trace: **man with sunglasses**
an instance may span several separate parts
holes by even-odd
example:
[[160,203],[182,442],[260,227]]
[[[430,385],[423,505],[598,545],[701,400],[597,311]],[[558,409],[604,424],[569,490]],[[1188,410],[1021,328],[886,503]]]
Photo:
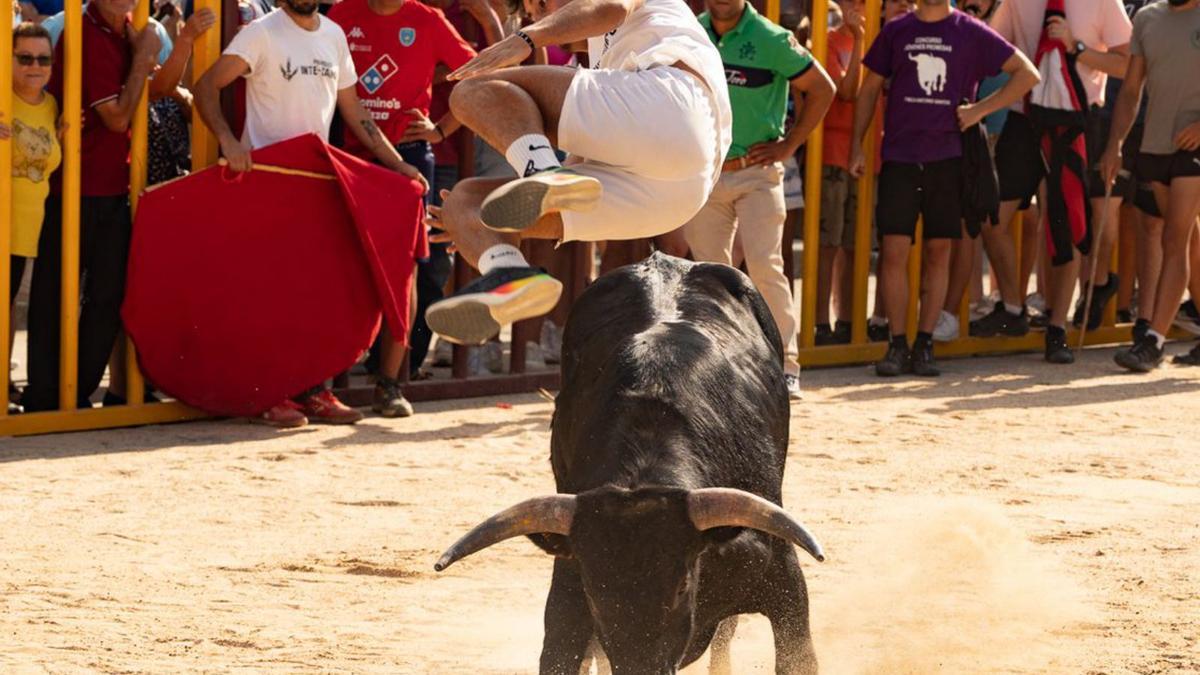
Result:
[[[130,127],[138,101],[156,64],[160,41],[154,30],[135,31],[130,16],[137,0],[91,0],[84,11],[82,25],[83,99],[81,177],[80,271],[82,276],[79,328],[77,407],[90,407],[89,396],[99,386],[120,327],[120,307],[124,296],[125,272],[131,233],[129,194]],[[62,241],[61,177],[57,174],[51,185],[52,198],[47,201],[45,223],[39,241],[38,264],[34,266],[29,316],[29,384],[22,401],[27,411],[56,409],[59,397],[59,343]],[[62,101],[64,83],[63,42],[58,44],[48,91]]]
[[[558,302],[562,284],[526,262],[517,246],[522,239],[602,241],[647,238],[678,229],[702,208],[720,175],[721,165],[731,145],[731,112],[725,72],[718,50],[682,0],[531,0],[525,5],[535,22],[492,46],[449,77],[459,82],[450,99],[455,116],[504,155],[520,179],[461,181],[448,196],[442,210],[431,208],[431,220],[447,231],[462,257],[484,275],[454,295],[430,307],[425,316],[432,330],[453,342],[478,345],[498,333],[504,324],[546,313]],[[586,41],[591,69],[550,66],[507,67],[523,62],[535,49],[549,45],[581,46]],[[554,146],[573,156],[566,167],[561,167]]]

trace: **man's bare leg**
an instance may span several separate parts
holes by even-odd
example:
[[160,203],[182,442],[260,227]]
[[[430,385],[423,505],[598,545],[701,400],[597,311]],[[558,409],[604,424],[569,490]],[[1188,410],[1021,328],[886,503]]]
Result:
[[983,226],[984,245],[1000,288],[1002,301],[1007,305],[1020,308],[1024,300],[1017,289],[1017,264],[1015,247],[1012,237],[1011,224],[1019,206],[1019,201],[1005,201],[1000,204],[998,225],[992,226]]
[[[1040,214],[1036,205],[1022,212],[1022,241],[1018,287],[1018,294],[1022,299],[1027,296],[1029,284],[1033,271],[1036,267],[1042,250],[1040,232]],[[1044,285],[1044,281],[1039,280],[1039,286]]]
[[1190,242],[1196,231],[1196,220],[1200,207],[1200,177],[1174,177],[1169,188],[1159,183],[1152,184],[1161,208],[1165,201],[1162,268],[1151,327],[1161,340],[1169,330],[1190,280]]
[[[974,252],[975,240],[969,237],[964,224],[961,239],[951,241],[951,250],[949,276],[943,310],[957,317],[962,299],[971,281],[971,277],[974,270]],[[983,227],[990,227],[990,223],[984,223]]]
[[[1087,284],[1091,283],[1093,287],[1093,298],[1090,310],[1092,315],[1088,322],[1088,329],[1092,330],[1098,327],[1104,309],[1117,290],[1116,285],[1109,287],[1112,255],[1119,231],[1119,220],[1120,198],[1102,198],[1091,198],[1093,221],[1098,229],[1101,222],[1105,224],[1103,232],[1097,230],[1093,235],[1093,242],[1099,242],[1088,255],[1082,258],[1079,281],[1081,295],[1072,321],[1076,325],[1081,325],[1084,320],[1082,313],[1087,291]],[[1087,278],[1095,261],[1095,272],[1091,281]]]
[[881,246],[879,271],[883,286],[884,308],[893,337],[905,335],[907,330],[908,292],[907,264],[912,242],[910,237],[897,235],[884,235]]
[[[560,118],[566,94],[574,77],[575,69],[559,66],[523,66],[501,70],[492,74],[460,81],[456,84],[450,96],[450,107],[456,118],[495,148],[504,152],[520,137],[530,134],[542,134],[556,144]],[[520,175],[524,170],[514,167]]]
[[836,246],[819,246],[818,265],[817,304],[815,318],[816,326],[828,326],[830,322],[830,308],[832,300],[832,290],[834,271],[834,264],[838,249]]
[[1163,219],[1150,216],[1135,209],[1136,245],[1138,284],[1138,312],[1137,319],[1146,321],[1145,325],[1149,324],[1153,316],[1163,261],[1163,233],[1164,223]]

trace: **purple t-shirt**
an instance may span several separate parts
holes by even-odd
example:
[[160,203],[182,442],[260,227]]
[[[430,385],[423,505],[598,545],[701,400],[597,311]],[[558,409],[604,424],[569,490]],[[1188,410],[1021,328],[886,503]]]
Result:
[[1016,49],[985,24],[955,9],[947,18],[934,22],[924,22],[912,13],[887,23],[863,60],[863,65],[891,82],[886,105],[882,154],[884,161],[911,163],[931,162],[961,156],[961,139],[955,110],[964,99],[973,101],[980,81],[999,72]]

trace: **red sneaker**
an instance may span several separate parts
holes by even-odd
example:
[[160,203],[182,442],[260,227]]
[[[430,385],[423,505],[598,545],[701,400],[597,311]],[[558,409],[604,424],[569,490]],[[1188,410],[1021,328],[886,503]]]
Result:
[[300,405],[291,400],[287,399],[256,417],[249,418],[251,422],[281,428],[295,428],[304,426],[308,423],[308,419],[303,412]]
[[323,390],[308,397],[300,404],[300,408],[310,421],[318,423],[337,424],[353,424],[363,419],[363,414],[356,410],[345,405],[329,390]]

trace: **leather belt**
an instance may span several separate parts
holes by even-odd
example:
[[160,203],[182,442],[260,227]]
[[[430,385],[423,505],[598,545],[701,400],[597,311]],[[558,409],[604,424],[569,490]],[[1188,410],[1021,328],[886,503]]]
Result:
[[756,165],[749,163],[747,156],[743,156],[741,157],[725,161],[722,166],[722,172],[731,172],[745,169]]

